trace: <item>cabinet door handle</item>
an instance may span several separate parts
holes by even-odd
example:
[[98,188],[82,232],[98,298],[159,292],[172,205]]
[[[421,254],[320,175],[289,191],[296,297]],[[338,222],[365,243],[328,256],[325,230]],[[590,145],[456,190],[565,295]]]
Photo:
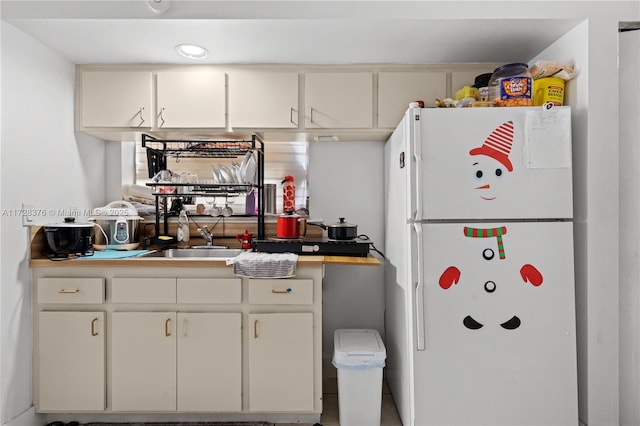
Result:
[[258,320],[254,320],[254,338],[258,338],[258,334],[257,330]]
[[183,319],[182,324],[182,337],[187,337],[188,333],[188,328],[187,330],[188,324],[187,319]]
[[295,125],[297,125],[297,121],[298,120],[294,121],[294,114],[296,111],[292,106],[290,109],[290,122]]
[[314,123],[315,125],[313,117],[314,108],[312,107],[310,107],[310,123]]
[[77,289],[71,289],[73,290],[67,289],[61,289],[57,291],[59,292],[57,293],[62,294],[72,294],[77,293],[81,290]]
[[142,125],[145,121],[143,113],[145,108],[143,107],[145,106],[141,106],[138,114],[141,121],[140,125],[141,123]]
[[159,117],[161,121],[160,125],[162,128],[163,124],[164,126],[165,120],[163,116],[164,110],[165,112],[165,107],[162,107],[160,113],[160,117]]
[[91,336],[97,336],[98,334],[98,332],[96,330],[95,326],[98,320],[98,318],[94,318],[91,322]]
[[285,289],[287,290],[278,290],[272,289],[272,293],[275,294],[287,294],[291,293],[292,289],[290,288]]
[[167,337],[171,336],[170,327],[170,323],[171,319],[169,317],[165,322],[165,336]]

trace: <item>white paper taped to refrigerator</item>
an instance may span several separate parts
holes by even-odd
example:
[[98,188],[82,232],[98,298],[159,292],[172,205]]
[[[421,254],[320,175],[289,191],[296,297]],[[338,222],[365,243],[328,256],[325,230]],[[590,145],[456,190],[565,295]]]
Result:
[[570,108],[556,108],[546,109],[540,108],[538,111],[526,111],[524,143],[524,163],[526,168],[570,168],[572,163]]

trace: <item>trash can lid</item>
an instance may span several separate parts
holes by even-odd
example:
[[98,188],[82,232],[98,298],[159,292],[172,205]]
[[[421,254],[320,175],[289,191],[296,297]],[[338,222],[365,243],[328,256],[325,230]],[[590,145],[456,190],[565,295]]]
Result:
[[375,368],[384,367],[386,356],[386,349],[382,340],[379,334],[376,330],[364,329],[340,329],[334,331],[334,354],[333,365],[339,368],[343,367]]

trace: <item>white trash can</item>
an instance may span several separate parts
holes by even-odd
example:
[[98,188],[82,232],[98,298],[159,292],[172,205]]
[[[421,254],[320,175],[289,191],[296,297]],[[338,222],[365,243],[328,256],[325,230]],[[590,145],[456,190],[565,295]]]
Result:
[[386,350],[383,342],[377,330],[357,329],[340,329],[334,331],[334,351],[333,364],[337,369],[339,413],[339,425],[344,426],[380,426],[381,417],[382,379],[386,356]]

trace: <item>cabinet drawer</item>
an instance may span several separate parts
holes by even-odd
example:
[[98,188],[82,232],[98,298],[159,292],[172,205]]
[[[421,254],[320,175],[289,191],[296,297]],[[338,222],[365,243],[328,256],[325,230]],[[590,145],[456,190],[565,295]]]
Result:
[[177,278],[177,303],[209,303],[232,304],[237,304],[241,303],[241,278]]
[[313,279],[249,279],[249,304],[313,304]]
[[176,303],[176,278],[112,278],[111,299],[112,303]]
[[83,304],[102,304],[104,301],[104,278],[68,278],[59,277],[55,278],[39,278],[37,284],[37,290],[38,294],[37,299],[38,303]]

